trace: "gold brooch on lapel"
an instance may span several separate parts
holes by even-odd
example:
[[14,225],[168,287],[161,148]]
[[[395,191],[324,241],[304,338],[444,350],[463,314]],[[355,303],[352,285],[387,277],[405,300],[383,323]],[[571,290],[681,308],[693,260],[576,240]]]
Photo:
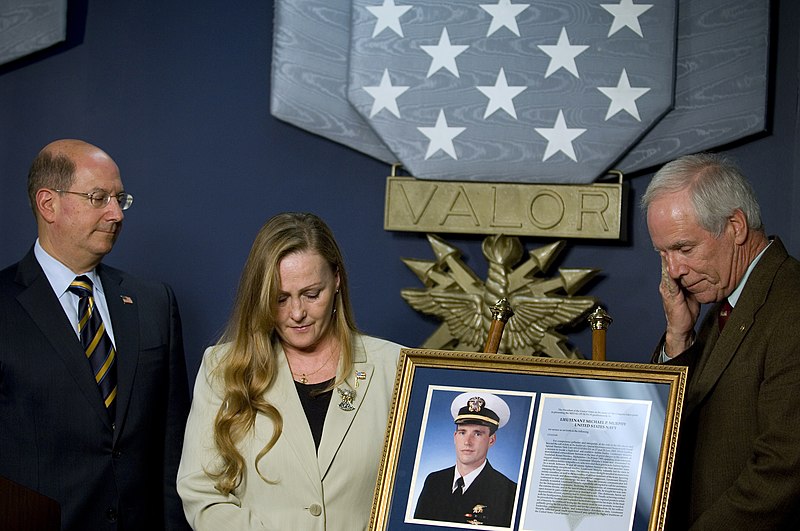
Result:
[[337,387],[337,391],[341,399],[338,407],[344,411],[352,411],[355,409],[353,403],[356,396],[356,391],[348,388]]

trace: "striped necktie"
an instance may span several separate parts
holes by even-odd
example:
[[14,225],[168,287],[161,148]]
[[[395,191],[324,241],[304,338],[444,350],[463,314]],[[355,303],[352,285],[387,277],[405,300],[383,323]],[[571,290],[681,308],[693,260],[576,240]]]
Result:
[[78,313],[78,328],[81,342],[83,346],[110,417],[114,420],[115,408],[115,400],[117,392],[116,363],[116,356],[115,349],[106,331],[99,312],[95,306],[93,294],[93,284],[88,277],[80,275],[70,284],[69,291],[73,293],[79,297]]

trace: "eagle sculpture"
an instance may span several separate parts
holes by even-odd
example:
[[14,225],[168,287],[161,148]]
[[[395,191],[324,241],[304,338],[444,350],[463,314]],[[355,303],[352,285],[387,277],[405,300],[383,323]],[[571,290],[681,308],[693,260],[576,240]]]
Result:
[[542,355],[559,358],[579,358],[580,354],[566,346],[566,337],[556,332],[556,328],[572,323],[587,314],[597,303],[596,298],[572,296],[600,271],[595,269],[559,269],[558,277],[546,278],[537,275],[546,271],[565,244],[561,241],[530,251],[528,259],[517,267],[513,268],[523,257],[523,248],[519,238],[502,235],[491,235],[482,242],[482,251],[489,264],[487,279],[484,283],[460,260],[460,251],[434,235],[427,235],[436,257],[434,261],[404,259],[403,261],[426,286],[421,289],[408,288],[401,290],[401,295],[415,310],[441,319],[444,323],[422,344],[423,348],[480,351],[486,342],[492,317],[490,308],[500,299],[507,298],[514,314],[507,322],[498,352],[525,355]]

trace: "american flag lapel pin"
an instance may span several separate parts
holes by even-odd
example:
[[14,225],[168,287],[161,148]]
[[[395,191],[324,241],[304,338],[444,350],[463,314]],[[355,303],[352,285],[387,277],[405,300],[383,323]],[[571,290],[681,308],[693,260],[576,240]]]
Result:
[[126,295],[121,295],[122,302],[125,304],[133,304],[133,301],[131,297]]

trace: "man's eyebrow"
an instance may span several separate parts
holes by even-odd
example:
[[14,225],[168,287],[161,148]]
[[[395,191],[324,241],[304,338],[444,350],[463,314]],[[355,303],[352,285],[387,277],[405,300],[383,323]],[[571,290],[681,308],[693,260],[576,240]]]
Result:
[[660,248],[654,245],[653,250],[659,253],[663,251],[672,250],[677,250],[686,247],[693,247],[697,244],[691,241],[685,240],[681,240],[672,243],[667,246],[663,248]]
[[676,242],[675,242],[668,247],[668,249],[679,249],[685,247],[692,247],[696,244],[693,242],[686,240],[680,240]]

